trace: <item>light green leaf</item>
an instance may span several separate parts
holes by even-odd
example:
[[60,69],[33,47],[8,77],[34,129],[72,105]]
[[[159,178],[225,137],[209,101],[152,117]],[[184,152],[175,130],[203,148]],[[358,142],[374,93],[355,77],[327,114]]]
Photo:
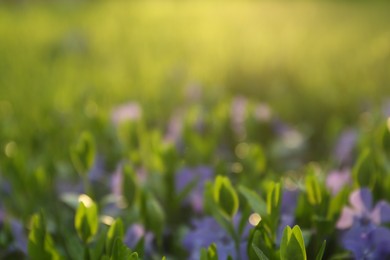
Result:
[[326,240],[324,240],[318,253],[316,257],[316,260],[322,260],[325,250],[326,246]]
[[110,260],[138,260],[139,258],[137,253],[136,252],[132,252],[123,242],[121,239],[115,239],[114,246],[112,252],[113,252],[111,258],[110,256]]
[[107,234],[106,245],[106,252],[108,255],[112,255],[112,251],[114,244],[115,241],[118,240],[122,241],[123,240],[124,232],[123,224],[121,219],[117,219],[110,227]]
[[97,232],[98,230],[98,216],[97,207],[95,203],[91,201],[87,204],[87,206],[82,202],[79,203],[79,206],[76,212],[75,221],[75,227],[77,232],[79,236],[85,243],[90,241]]
[[74,165],[74,166],[79,174],[84,176],[88,173],[92,166],[93,165],[96,151],[95,150],[95,143],[92,135],[88,132],[83,132],[77,142],[77,143],[71,146],[71,158]]
[[269,260],[269,258],[263,253],[261,249],[256,246],[256,245],[252,243],[252,247],[255,253],[259,260]]
[[123,168],[123,180],[121,186],[122,184],[122,192],[128,206],[131,207],[134,203],[137,197],[137,185],[135,172],[131,166],[127,165],[126,164]]
[[237,194],[230,181],[227,177],[219,176],[217,176],[217,177],[214,184],[213,194],[215,202],[217,203],[220,208],[225,214],[231,218],[237,213],[239,205],[239,202]]
[[33,260],[55,260],[60,259],[60,256],[55,249],[53,241],[50,235],[46,230],[44,218],[42,213],[36,214],[32,217],[32,228],[29,234],[28,241],[28,250],[29,258]]
[[244,186],[240,185],[238,189],[242,195],[246,198],[247,201],[253,211],[261,215],[266,215],[267,213],[267,207],[265,202],[258,194]]
[[280,254],[281,260],[305,260],[307,259],[306,254],[302,233],[299,227],[295,226],[292,230],[289,226],[286,226],[283,233],[280,249]]

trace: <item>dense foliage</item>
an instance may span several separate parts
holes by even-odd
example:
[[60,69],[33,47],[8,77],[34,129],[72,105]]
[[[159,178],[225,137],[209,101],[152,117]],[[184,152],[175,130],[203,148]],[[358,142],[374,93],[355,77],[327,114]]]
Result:
[[0,0],[0,259],[199,259],[203,260],[248,259],[390,259],[390,104],[386,98],[390,96],[390,27],[389,4],[379,1],[233,1],[46,1]]
[[74,143],[60,148],[68,151],[69,157],[62,162],[52,161],[48,150],[44,166],[28,165],[33,162],[26,157],[22,147],[11,141],[5,147],[6,159],[2,160],[1,171],[0,244],[2,258],[23,258],[28,255],[32,259],[159,259],[164,256],[168,259],[303,259],[339,258],[376,259],[389,255],[390,231],[387,226],[390,214],[390,206],[386,200],[389,196],[390,138],[389,111],[377,112],[367,111],[364,116],[370,116],[370,121],[345,130],[332,141],[333,150],[322,163],[307,162],[305,155],[309,146],[306,131],[282,121],[265,103],[254,102],[241,97],[236,97],[210,106],[197,101],[178,110],[163,128],[154,126],[145,120],[142,107],[133,102],[117,107],[108,118],[94,117],[96,128],[87,130],[74,138]]

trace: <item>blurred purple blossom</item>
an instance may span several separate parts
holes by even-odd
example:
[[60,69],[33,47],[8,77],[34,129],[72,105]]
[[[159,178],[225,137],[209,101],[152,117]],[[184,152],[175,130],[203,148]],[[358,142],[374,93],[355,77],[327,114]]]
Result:
[[345,233],[342,239],[342,244],[344,248],[352,252],[354,256],[354,259],[376,260],[377,259],[389,259],[390,253],[390,232],[387,228],[381,227],[372,226],[368,227],[355,227],[351,229]]
[[170,119],[168,123],[167,130],[164,139],[165,142],[175,144],[177,149],[180,151],[183,151],[183,146],[184,146],[182,138],[183,127],[184,123],[183,120],[183,116],[179,113],[175,113]]
[[[121,196],[122,194],[122,190],[123,170],[123,163],[119,163],[116,168],[115,172],[112,173],[111,178],[111,182],[110,184],[112,193],[116,196]],[[140,168],[136,169],[136,174],[137,180],[141,185],[145,183],[146,182],[147,174],[146,170],[143,168]]]
[[351,193],[349,200],[351,207],[347,206],[343,208],[341,215],[336,225],[340,229],[346,229],[352,227],[353,225],[364,226],[368,225],[371,223],[378,225],[390,222],[390,204],[383,200],[377,203],[373,209],[371,191],[366,188],[362,189],[358,190]]
[[281,136],[282,136],[286,133],[292,130],[292,128],[287,124],[278,118],[273,118],[272,123],[272,128],[276,135]]
[[244,139],[245,139],[246,135],[246,130],[245,123],[247,111],[247,104],[248,102],[246,98],[242,97],[238,96],[240,97],[235,97],[232,102],[231,109],[231,120],[232,128],[234,132],[239,138]]
[[212,179],[213,175],[213,169],[207,166],[199,166],[195,168],[190,168],[186,167],[182,169],[176,173],[175,184],[175,188],[177,193],[183,192],[183,190],[194,182],[195,182],[193,188],[185,201],[189,203],[195,212],[200,213],[203,211],[203,194],[205,182]]
[[342,165],[348,165],[352,163],[352,161],[353,151],[356,145],[357,139],[357,133],[354,129],[350,129],[343,131],[337,142],[333,153],[337,161]]
[[298,130],[277,118],[273,118],[271,125],[274,132],[280,139],[280,143],[281,147],[280,148],[283,152],[281,153],[287,153],[289,149],[290,150],[294,150],[298,149],[302,147],[304,143],[304,136]]
[[336,195],[342,188],[348,184],[350,184],[352,180],[351,177],[350,169],[346,168],[344,169],[331,171],[328,175],[326,179],[326,185],[333,195]]
[[139,120],[142,116],[142,109],[140,105],[136,102],[129,102],[129,103],[121,105],[115,108],[112,113],[111,118],[115,125],[117,125],[123,122],[128,121],[135,121]]
[[144,249],[146,254],[148,254],[152,252],[153,248],[153,242],[154,236],[151,232],[147,232],[142,225],[138,224],[132,224],[127,230],[125,235],[124,242],[129,248],[134,249],[143,238],[144,240]]
[[390,231],[386,228],[379,226],[379,225],[390,222],[390,205],[384,201],[379,201],[374,208],[371,191],[364,187],[363,189],[357,190],[351,193],[349,200],[351,207],[344,207],[340,217],[336,225],[338,229],[347,229],[342,238],[342,244],[347,250],[351,251],[356,259],[388,259],[386,258],[390,253]]
[[25,254],[27,254],[27,237],[23,227],[22,223],[16,220],[11,220],[10,226],[11,228],[12,235],[14,240],[14,244],[17,249],[22,251]]
[[56,190],[59,195],[65,194],[67,193],[80,194],[84,192],[84,187],[82,181],[80,180],[76,182],[72,182],[67,180],[59,179],[57,179],[56,182]]
[[0,232],[1,230],[1,229],[3,226],[5,218],[5,212],[1,204],[0,205]]
[[[188,232],[184,238],[183,243],[184,248],[189,252],[189,260],[196,260],[200,259],[200,249],[209,247],[212,243],[216,243],[219,259],[226,259],[230,255],[234,259],[238,259],[238,257],[243,260],[248,259],[246,252],[246,246],[249,233],[249,224],[243,234],[241,238],[241,242],[239,250],[239,257],[238,256],[235,247],[234,241],[228,233],[218,224],[214,218],[210,217],[205,217],[205,218],[193,220],[192,223],[193,229]],[[239,214],[235,216],[234,223],[237,229],[239,221]]]
[[382,108],[382,112],[385,117],[390,117],[390,100],[388,100],[383,104]]
[[190,84],[189,84],[185,90],[185,95],[187,100],[193,102],[197,102],[202,98],[203,92],[201,85],[194,83]]
[[284,228],[288,225],[289,226],[293,226],[295,221],[295,212],[298,200],[299,193],[298,189],[292,190],[285,189],[283,192],[281,205],[280,212],[280,221],[277,234],[277,244],[279,244],[283,233]]
[[272,111],[270,107],[265,103],[257,103],[255,107],[253,112],[254,114],[254,118],[261,122],[269,122],[271,119],[273,115],[272,116]]
[[103,156],[99,155],[97,155],[94,160],[94,163],[88,174],[88,178],[92,181],[97,181],[101,180],[105,173],[105,164]]

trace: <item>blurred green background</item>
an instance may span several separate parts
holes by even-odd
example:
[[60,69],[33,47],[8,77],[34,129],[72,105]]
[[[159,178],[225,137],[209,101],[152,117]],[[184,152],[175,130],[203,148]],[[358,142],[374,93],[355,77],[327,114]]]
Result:
[[327,130],[335,125],[343,126],[356,121],[367,107],[379,108],[390,93],[390,17],[388,13],[390,5],[384,2],[296,2],[280,1],[270,2],[206,1],[106,2],[59,2],[47,4],[15,3],[9,1],[0,5],[0,90],[1,148],[11,141],[32,151],[45,151],[64,148],[63,152],[67,153],[69,142],[74,140],[75,134],[86,128],[94,116],[108,117],[113,107],[131,100],[140,101],[150,121],[163,124],[175,108],[188,102],[188,97],[197,87],[203,90],[203,102],[212,103],[224,98],[240,94],[267,103],[286,121],[310,126],[313,140],[321,140]]

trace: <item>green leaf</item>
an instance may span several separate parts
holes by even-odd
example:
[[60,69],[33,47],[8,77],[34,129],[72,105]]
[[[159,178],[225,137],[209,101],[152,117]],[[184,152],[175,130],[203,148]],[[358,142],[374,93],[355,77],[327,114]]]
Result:
[[105,249],[107,234],[107,229],[106,227],[102,227],[104,228],[100,231],[95,243],[91,249],[91,250],[90,254],[91,260],[99,260],[101,259]]
[[233,238],[236,234],[234,227],[231,220],[229,216],[226,215],[221,209],[214,199],[214,187],[211,182],[207,182],[205,185],[204,196],[204,200],[203,198],[204,203],[205,211],[211,214],[215,219],[228,233]]
[[267,207],[265,202],[258,194],[244,186],[240,185],[238,189],[240,192],[246,199],[252,210],[262,216],[267,214]]
[[325,252],[326,244],[326,240],[324,240],[320,249],[318,253],[317,252],[316,260],[322,260],[324,252]]
[[165,215],[163,210],[160,204],[150,193],[145,191],[143,195],[142,203],[142,207],[143,217],[144,218],[146,227],[154,232],[157,236],[157,237],[161,238],[164,226],[165,219]]
[[32,217],[32,226],[31,230],[29,234],[28,243],[28,249],[29,259],[35,260],[45,260],[60,259],[60,255],[55,250],[53,241],[50,235],[46,230],[44,218],[42,213],[36,214]]
[[97,232],[98,230],[98,216],[97,207],[95,203],[91,201],[87,202],[87,206],[82,202],[79,203],[79,206],[76,212],[75,221],[75,227],[77,232],[79,236],[84,242],[85,243],[89,242]]
[[278,217],[279,213],[280,206],[281,202],[281,187],[280,183],[271,183],[271,185],[270,189],[267,194],[267,213],[273,217]]
[[218,257],[217,247],[215,243],[212,243],[207,249],[205,248],[201,248],[200,253],[200,260],[216,260],[220,259]]
[[239,202],[237,194],[232,185],[230,181],[227,177],[219,176],[217,176],[217,177],[214,184],[213,194],[215,202],[217,203],[220,208],[224,213],[225,214],[231,218],[237,213],[239,205]]
[[118,240],[122,241],[123,240],[124,232],[123,223],[121,219],[117,219],[110,227],[107,234],[106,247],[106,253],[110,256],[112,255],[112,251],[114,244],[115,241]]
[[383,129],[383,131],[381,141],[383,151],[387,160],[390,160],[390,119],[388,119],[387,122],[386,126]]
[[263,253],[261,249],[256,246],[256,245],[252,243],[252,247],[255,253],[259,260],[268,260],[269,258]]
[[218,260],[218,256],[217,247],[215,243],[212,243],[208,248],[207,252],[208,260]]
[[79,174],[84,176],[88,173],[92,166],[94,162],[95,154],[95,144],[94,140],[92,136],[89,132],[83,132],[77,142],[77,143],[71,146],[71,158],[74,165],[74,166]]
[[356,184],[360,187],[372,187],[374,184],[376,180],[376,173],[377,175],[376,168],[375,159],[373,156],[371,151],[367,148],[363,150],[359,156],[357,163],[355,165],[352,170],[352,175]]
[[308,198],[309,203],[312,205],[320,205],[322,201],[322,195],[321,188],[316,176],[313,173],[306,175],[305,181],[306,191]]
[[203,260],[208,260],[208,252],[206,248],[201,248],[200,253],[200,258],[198,259]]
[[123,180],[121,186],[122,184],[122,192],[128,206],[131,207],[134,203],[137,197],[137,187],[136,176],[135,172],[131,166],[127,165],[123,167]]
[[113,252],[111,258],[110,256],[110,260],[138,260],[139,258],[137,253],[136,252],[132,252],[123,242],[121,239],[115,239],[114,246],[113,250],[111,251]]
[[305,247],[303,238],[302,233],[299,227],[297,225],[292,229],[288,226],[285,227],[282,238],[280,249],[280,254],[281,260],[305,260],[307,259]]
[[265,255],[271,259],[279,258],[278,254],[275,250],[275,245],[274,241],[271,237],[271,231],[268,226],[264,223],[265,221],[266,220],[262,220],[250,233],[250,234],[247,246],[247,252],[250,259],[257,257],[257,254],[252,246],[253,245],[254,245],[260,249],[264,254]]

